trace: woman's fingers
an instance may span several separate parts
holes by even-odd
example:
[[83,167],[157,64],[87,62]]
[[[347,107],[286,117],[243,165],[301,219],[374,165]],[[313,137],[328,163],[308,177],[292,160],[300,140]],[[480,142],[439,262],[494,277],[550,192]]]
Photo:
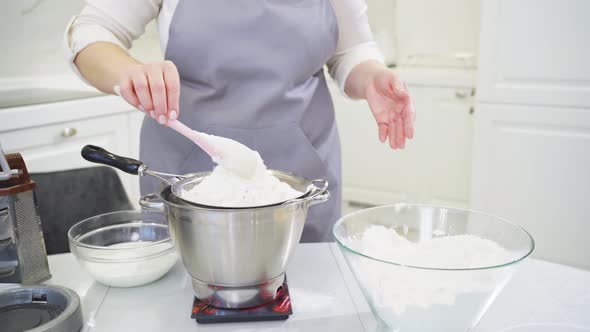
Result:
[[146,76],[144,72],[138,72],[133,75],[131,79],[133,83],[133,87],[138,98],[140,103],[139,108],[144,111],[149,113],[154,118],[155,114],[153,107],[151,95],[149,88],[149,84]]
[[414,130],[415,116],[413,102],[410,98],[404,109],[403,117],[404,123],[405,135],[408,139],[412,139],[414,135]]
[[388,140],[389,138],[389,144],[392,149],[396,149],[398,148],[396,140],[396,132],[397,128],[395,124],[395,121],[393,121],[389,123],[389,135]]
[[376,121],[378,128],[378,138],[383,144],[387,139],[389,135],[389,116],[387,107],[384,105],[382,97],[380,97],[379,92],[376,91],[375,86],[370,86],[367,91],[367,101],[369,105],[371,111]]
[[157,121],[161,124],[165,124],[167,120],[167,110],[168,112],[167,103],[166,90],[164,82],[163,74],[160,66],[153,66],[148,69],[147,75],[149,83],[148,83],[154,109]]
[[405,139],[403,123],[403,119],[399,116],[395,121],[396,130],[395,128],[396,133],[395,138],[397,147],[403,149],[405,146]]
[[178,116],[179,104],[180,84],[179,75],[175,65],[170,60],[158,63],[150,64],[142,64],[135,66],[125,73],[118,86],[118,93],[122,97],[129,103],[147,114],[162,124],[166,124],[169,119],[176,119]]
[[407,93],[407,98],[403,104],[403,107],[401,111],[402,119],[403,117],[404,136],[409,139],[412,139],[414,134],[414,121],[415,119],[414,114],[414,110],[413,101],[408,91],[407,84],[403,82],[404,88]]
[[387,139],[389,132],[389,125],[385,123],[378,123],[378,133],[380,142],[384,143]]
[[163,64],[163,76],[166,88],[167,103],[168,109],[168,114],[170,119],[174,120],[178,118],[179,106],[180,85],[179,74],[177,69],[173,62],[169,61],[165,61]]
[[131,105],[137,108],[140,106],[140,102],[137,96],[133,87],[132,81],[130,79],[126,79],[122,81],[118,87],[118,91],[117,93],[126,101]]
[[[390,135],[390,145],[393,148],[398,148],[403,149],[405,146],[405,141],[407,137],[406,132],[406,124],[413,124],[405,119],[405,110],[410,101],[410,97],[407,86],[404,82],[398,79],[396,75],[389,75],[388,87],[387,92],[393,103],[393,107],[389,110],[390,120],[390,127],[393,126],[394,135]],[[389,131],[392,131],[391,127]],[[393,138],[393,144],[391,141]]]

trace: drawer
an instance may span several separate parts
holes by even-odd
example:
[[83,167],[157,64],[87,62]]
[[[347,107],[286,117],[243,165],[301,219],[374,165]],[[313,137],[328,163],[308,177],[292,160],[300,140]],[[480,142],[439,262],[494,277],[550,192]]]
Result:
[[95,144],[124,155],[129,153],[129,139],[127,135],[127,114],[121,114],[81,120],[65,122],[50,125],[5,132],[0,133],[0,138],[5,152],[19,152],[23,155],[29,172],[45,172],[78,168],[91,165],[80,156],[80,149],[87,144]]

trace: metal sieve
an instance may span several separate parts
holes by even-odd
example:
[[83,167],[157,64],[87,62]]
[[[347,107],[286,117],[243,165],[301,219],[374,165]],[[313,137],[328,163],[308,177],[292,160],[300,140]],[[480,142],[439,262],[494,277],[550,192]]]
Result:
[[[183,198],[183,191],[189,191],[200,183],[209,172],[193,173],[182,175],[159,172],[151,170],[141,161],[132,158],[116,155],[100,147],[92,145],[85,145],[81,151],[82,157],[86,160],[95,163],[107,165],[113,167],[130,174],[142,176],[148,175],[156,178],[170,185],[171,192],[183,203],[202,208],[231,209],[241,209],[260,208],[274,206],[305,199],[317,194],[325,192],[329,183],[325,180],[319,180],[307,181],[295,184],[294,190],[295,189],[303,193],[302,195],[293,199],[273,204],[249,207],[223,207],[211,206],[197,203]],[[290,184],[293,188],[294,184]]]

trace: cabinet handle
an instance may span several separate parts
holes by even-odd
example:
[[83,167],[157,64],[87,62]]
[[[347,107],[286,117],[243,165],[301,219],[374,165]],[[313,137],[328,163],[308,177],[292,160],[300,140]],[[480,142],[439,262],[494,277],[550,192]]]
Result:
[[469,96],[469,92],[462,90],[457,90],[455,93],[456,98],[460,99],[464,99],[468,97]]
[[63,129],[61,134],[63,138],[64,137],[67,138],[75,136],[77,133],[77,129],[75,128],[68,127]]

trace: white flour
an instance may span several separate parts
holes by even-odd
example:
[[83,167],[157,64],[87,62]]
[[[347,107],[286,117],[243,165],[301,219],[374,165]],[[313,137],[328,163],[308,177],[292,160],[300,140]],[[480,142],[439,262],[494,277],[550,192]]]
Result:
[[259,153],[234,140],[218,136],[205,134],[212,146],[222,152],[223,159],[212,158],[219,165],[197,185],[189,190],[184,189],[180,194],[183,199],[199,204],[218,207],[253,207],[273,204],[296,198],[304,194],[297,191],[287,184],[282,182],[271,174],[267,169]]
[[162,243],[142,248],[138,248],[146,245],[146,242],[138,241],[136,242],[130,242],[120,243],[109,246],[111,248],[129,248],[129,250],[119,250],[115,251],[91,249],[83,253],[89,259],[79,258],[80,262],[93,277],[95,279],[101,283],[116,287],[130,287],[137,286],[149,283],[158,279],[168,272],[175,263],[177,259],[177,254],[175,250],[162,255],[157,254],[168,251],[173,246],[172,243]]
[[455,269],[462,268],[471,268],[501,264],[506,258],[506,251],[495,242],[472,235],[443,236],[416,243],[412,242],[401,236],[393,229],[389,229],[383,226],[372,226],[365,230],[360,241],[355,241],[356,246],[364,253],[374,257],[404,265],[418,266],[422,267]]
[[[392,324],[401,330],[402,324],[408,322],[408,317],[415,321],[423,315],[419,310],[426,310],[432,321],[437,321],[436,317],[440,316],[446,319],[461,320],[468,316],[470,311],[479,310],[482,304],[496,288],[502,286],[508,279],[510,272],[508,268],[458,271],[429,270],[403,267],[367,259],[352,255],[348,257],[357,278],[379,314],[385,321],[396,322]],[[389,229],[382,226],[372,226],[365,230],[361,238],[348,240],[351,248],[369,256],[403,265],[448,269],[470,268],[499,265],[508,261],[510,253],[495,242],[472,235],[446,236],[414,243],[401,236],[393,229]],[[463,308],[460,317],[452,318],[453,311],[443,311],[444,306],[454,306]],[[465,295],[461,301],[457,299],[460,295]],[[437,309],[428,310],[435,305]]]
[[301,196],[301,192],[297,191],[287,184],[282,182],[271,174],[261,161],[253,177],[249,178],[242,177],[218,165],[210,175],[203,179],[201,183],[196,186],[189,191],[185,190],[181,193],[183,199],[200,204],[221,207],[252,207],[272,204],[295,198]]

